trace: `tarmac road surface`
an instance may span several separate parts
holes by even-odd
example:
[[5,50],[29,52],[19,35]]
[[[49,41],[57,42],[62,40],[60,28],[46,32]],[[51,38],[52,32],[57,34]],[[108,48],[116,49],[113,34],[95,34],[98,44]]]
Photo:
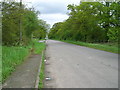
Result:
[[47,40],[46,43],[47,43],[46,54],[46,60],[48,60],[44,63],[46,64],[45,69],[46,77],[50,77],[52,79],[48,80],[45,80],[44,84],[46,88],[118,88],[118,54],[116,54],[104,51],[94,49],[86,47],[70,44],[58,41],[52,40]]

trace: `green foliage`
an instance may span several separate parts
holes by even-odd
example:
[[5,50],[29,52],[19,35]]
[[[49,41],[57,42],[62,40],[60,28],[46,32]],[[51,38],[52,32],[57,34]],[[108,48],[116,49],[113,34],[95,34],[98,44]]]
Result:
[[118,50],[118,45],[117,45],[110,43],[104,43],[106,44],[102,43],[104,44],[98,43],[90,43],[77,41],[63,40],[62,41],[69,43],[76,44],[77,45],[84,46],[97,49],[106,51],[114,53],[119,53]]
[[37,41],[39,40],[34,39],[33,42],[34,53],[37,54],[41,54],[42,52],[45,48],[45,43],[44,42],[42,43]]
[[[20,5],[20,3],[15,1],[13,2],[10,1],[12,0],[6,0],[8,1],[0,2],[0,5],[2,2],[2,16],[3,14],[2,21],[2,42],[3,46],[2,53],[2,77],[3,83],[7,77],[14,71],[16,66],[22,63],[24,59],[30,52],[33,48],[34,47],[36,55],[37,54],[41,54],[41,52],[44,48],[45,44],[43,43],[38,43],[38,41],[32,41],[32,38],[45,38],[48,28],[49,30],[49,25],[44,21],[38,18],[38,16],[39,12],[34,10],[34,8],[27,8],[26,5]],[[22,39],[21,41],[20,39],[20,31],[21,33]]]
[[48,25],[50,24],[46,24],[46,22],[40,19],[38,22],[39,26],[38,25],[39,28],[33,32],[33,36],[34,38],[45,39],[47,32],[50,26]]
[[[43,88],[43,81],[45,76],[44,73],[44,61],[45,57],[44,52],[46,46],[44,42],[41,42],[41,43],[37,41],[39,40],[35,39],[33,40],[34,46],[33,45],[34,49],[34,53],[37,54],[41,54],[42,58],[42,62],[40,72],[40,77],[39,75],[40,79],[38,88]],[[42,54],[43,54],[43,55],[42,56]]]
[[39,74],[40,79],[38,88],[44,88],[43,83],[44,78],[45,80],[45,75],[44,71],[45,67],[45,62],[44,64],[45,56],[43,52],[42,61],[40,72],[40,76]]
[[[48,24],[42,20],[39,20],[38,17],[39,12],[34,10],[34,8],[28,8],[24,5],[22,4],[20,7],[20,3],[16,2],[12,2],[8,0],[9,1],[3,2],[2,3],[2,15],[3,13],[2,22],[2,37],[3,45],[19,45],[21,43],[22,45],[26,45],[30,42],[32,37],[33,37],[33,33],[34,33],[34,37],[37,38],[45,38],[48,27],[47,28]],[[20,35],[22,37],[20,38]],[[21,39],[22,39],[23,40],[19,40]],[[21,35],[20,34],[21,32]]]
[[1,13],[3,14],[2,21],[2,35],[3,43],[6,44],[6,45],[16,43],[14,42],[18,40],[17,35],[17,34],[19,31],[19,27],[18,26],[19,22],[19,18],[20,14],[18,13],[19,11],[19,4],[14,2],[8,2],[10,3],[6,2],[3,2],[2,5],[3,6],[2,9],[3,12]]
[[105,3],[99,2],[82,2],[78,5],[68,5],[68,10],[70,11],[68,15],[69,15],[69,17],[66,21],[57,23],[55,23],[51,29],[49,34],[49,38],[64,40],[71,40],[87,42],[117,42],[118,40],[118,30],[120,29],[119,26],[119,17],[120,11],[119,13],[120,7],[119,2],[103,2]]
[[27,47],[28,48],[24,47],[11,47],[3,46],[2,49],[2,79],[3,81],[2,82],[6,81],[5,80],[11,73],[12,72],[14,71],[16,66],[22,63],[25,58],[28,54],[29,52],[29,48]]
[[41,54],[42,52],[45,48],[45,43],[41,43],[34,39],[33,41],[32,39],[32,43],[31,41],[28,46],[11,46],[13,47],[3,46],[2,49],[2,83],[7,79],[10,74],[14,71],[17,65],[21,64],[30,53],[31,49],[34,49],[34,53],[37,54]]
[[110,28],[107,34],[109,38],[109,41],[112,42],[118,42],[118,31],[120,28],[118,28],[112,27],[114,28]]

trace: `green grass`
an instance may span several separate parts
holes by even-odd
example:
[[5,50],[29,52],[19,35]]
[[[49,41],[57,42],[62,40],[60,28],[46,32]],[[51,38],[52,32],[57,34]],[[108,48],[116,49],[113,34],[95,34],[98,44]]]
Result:
[[14,71],[16,66],[22,63],[25,58],[29,53],[29,48],[23,47],[14,47],[16,46],[12,47],[3,46],[2,49],[2,82],[4,82],[9,75]]
[[110,52],[115,53],[119,53],[118,50],[118,45],[117,44],[109,43],[102,43],[104,44],[100,43],[89,43],[77,41],[63,40],[61,41],[65,42],[78,45],[83,46],[89,47],[92,48],[101,50]]
[[[34,40],[33,43],[34,41],[34,47],[35,51],[34,49],[35,54],[41,54],[42,58],[42,64],[41,65],[39,77],[40,77],[39,84],[38,88],[43,88],[43,82],[45,75],[44,74],[44,70],[45,66],[44,65],[44,61],[45,57],[44,52],[46,46],[44,42],[43,43],[39,43],[38,40]],[[42,54],[43,54],[43,55],[42,56]]]
[[37,54],[41,54],[45,47],[45,43],[39,43],[38,40],[35,40],[31,41],[31,43],[27,46],[12,46],[10,47],[6,46],[2,46],[2,82],[3,84],[5,80],[10,76],[13,71],[15,71],[16,67],[17,66],[21,64],[25,59],[26,57],[30,55],[30,52],[33,47],[34,49],[34,53]]
[[0,86],[2,82],[2,46],[0,44]]
[[[34,53],[37,54],[41,54],[42,58],[42,64],[41,65],[39,77],[40,77],[39,84],[38,88],[43,88],[43,82],[45,75],[44,74],[44,70],[45,66],[44,65],[44,61],[45,57],[44,52],[46,46],[44,42],[40,43],[39,44],[38,40],[34,40],[33,43],[34,41]],[[42,56],[42,54],[43,54],[43,55]]]
[[43,81],[45,77],[44,71],[45,67],[44,60],[45,60],[45,56],[43,52],[42,61],[40,72],[40,76],[39,74],[40,79],[38,88],[43,88],[44,87],[43,82]]
[[45,43],[43,42],[41,43],[37,41],[39,40],[33,40],[34,46],[33,45],[34,49],[34,53],[37,54],[41,54],[42,52],[45,48]]

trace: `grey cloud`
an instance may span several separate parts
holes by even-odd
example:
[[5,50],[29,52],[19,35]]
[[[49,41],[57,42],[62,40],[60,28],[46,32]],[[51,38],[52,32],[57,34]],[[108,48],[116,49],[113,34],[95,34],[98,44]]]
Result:
[[52,14],[59,13],[66,14],[67,12],[67,8],[65,4],[63,3],[53,3],[55,2],[48,3],[43,2],[35,4],[37,5],[36,9],[38,10],[43,14]]

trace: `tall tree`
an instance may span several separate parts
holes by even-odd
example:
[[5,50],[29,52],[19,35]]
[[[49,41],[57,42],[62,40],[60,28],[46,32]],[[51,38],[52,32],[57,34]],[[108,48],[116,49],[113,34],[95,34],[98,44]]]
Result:
[[51,29],[49,36],[50,38],[63,39],[65,40],[66,39],[79,41],[90,42],[99,42],[118,41],[119,19],[119,2],[86,2],[82,2],[78,5],[73,5],[75,4],[69,5],[68,6],[68,10],[70,11],[68,15],[69,15],[69,17],[66,21],[62,22],[61,23],[63,24],[57,23],[55,23]]

